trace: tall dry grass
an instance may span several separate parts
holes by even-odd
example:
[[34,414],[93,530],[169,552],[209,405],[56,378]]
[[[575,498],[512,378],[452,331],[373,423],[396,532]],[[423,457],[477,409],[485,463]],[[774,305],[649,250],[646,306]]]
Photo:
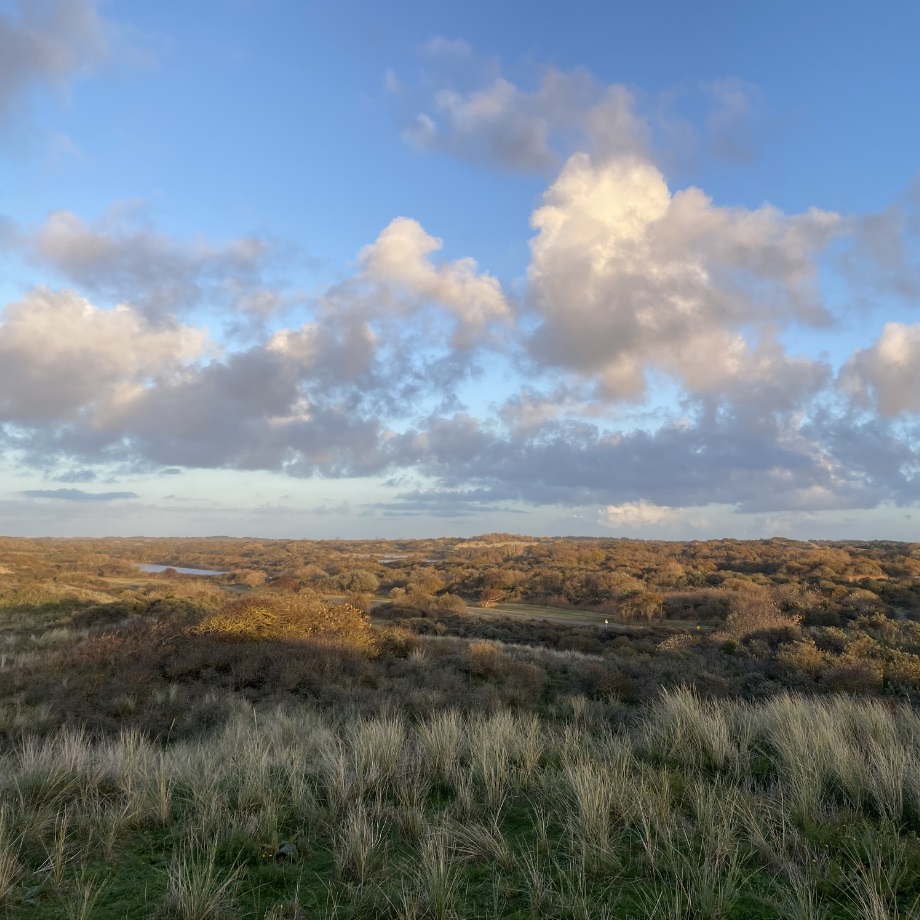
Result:
[[[244,917],[282,840],[296,840],[297,858],[289,869],[292,887],[307,863],[321,874],[340,915],[442,917],[520,910],[530,917],[597,916],[740,917],[754,899],[787,918],[911,916],[911,890],[918,889],[916,831],[920,829],[920,720],[908,706],[847,699],[805,700],[788,694],[759,704],[708,702],[687,691],[672,691],[629,724],[614,731],[572,714],[555,723],[502,710],[472,716],[446,711],[415,722],[394,712],[373,718],[318,712],[306,706],[261,711],[237,700],[226,723],[204,738],[161,746],[132,731],[101,739],[75,729],[17,743],[0,755],[0,903],[11,912],[36,885],[63,916],[102,916],[108,888],[98,891],[99,866],[118,866],[121,853],[139,840],[158,841],[160,865],[146,884],[151,909],[173,918]],[[262,913],[293,898],[279,891]]]

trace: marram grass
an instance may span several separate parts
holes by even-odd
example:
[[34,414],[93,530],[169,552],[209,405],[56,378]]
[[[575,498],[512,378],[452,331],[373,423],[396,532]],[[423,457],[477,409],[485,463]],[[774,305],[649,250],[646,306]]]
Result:
[[240,702],[232,719],[205,738],[160,747],[131,732],[103,741],[72,731],[11,746],[0,760],[0,910],[9,918],[71,917],[200,920],[294,917],[727,918],[915,918],[920,887],[920,747],[920,718],[908,707],[840,698],[819,700],[782,696],[761,704],[704,702],[688,691],[675,691],[651,706],[629,729],[615,734],[575,719],[539,720],[504,711],[469,716],[449,711],[415,722],[391,713],[377,718],[323,715],[307,707],[257,712]]

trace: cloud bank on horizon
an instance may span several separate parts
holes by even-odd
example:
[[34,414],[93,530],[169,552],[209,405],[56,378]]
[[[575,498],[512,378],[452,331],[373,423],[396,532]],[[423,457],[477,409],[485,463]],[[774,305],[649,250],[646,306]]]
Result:
[[[434,225],[409,211],[394,213],[322,282],[305,269],[299,242],[263,228],[232,236],[158,229],[156,204],[114,195],[89,213],[67,200],[37,216],[25,208],[0,216],[0,259],[10,270],[0,321],[0,440],[7,471],[0,530],[45,533],[58,506],[70,531],[139,532],[155,508],[166,508],[169,533],[208,526],[172,493],[161,497],[161,475],[194,483],[182,500],[210,506],[208,524],[235,509],[232,499],[208,493],[201,471],[247,484],[283,483],[285,497],[248,506],[245,527],[326,536],[330,514],[344,535],[390,532],[401,521],[426,533],[447,529],[559,530],[673,536],[819,532],[825,520],[844,520],[854,536],[879,510],[909,512],[920,499],[920,323],[910,316],[920,303],[920,184],[906,175],[903,194],[872,214],[811,205],[795,211],[725,202],[695,184],[668,181],[675,130],[742,170],[751,157],[756,89],[737,78],[699,84],[700,124],[674,118],[637,87],[602,80],[586,68],[539,67],[529,83],[518,82],[462,38],[428,37],[411,60],[387,71],[379,103],[389,105],[407,162],[451,164],[470,183],[536,183],[517,273],[453,251],[448,213]],[[125,37],[90,0],[25,1],[0,13],[0,138],[65,104],[46,91],[68,94],[76,121],[93,90],[115,76],[88,77]],[[361,502],[333,490],[360,481]],[[343,187],[342,209],[362,207]],[[156,81],[167,60],[139,81]],[[6,156],[23,172],[15,147]]]

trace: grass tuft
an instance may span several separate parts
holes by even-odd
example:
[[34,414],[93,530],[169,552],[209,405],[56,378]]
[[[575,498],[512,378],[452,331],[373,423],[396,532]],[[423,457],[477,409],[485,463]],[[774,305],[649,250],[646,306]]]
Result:
[[175,852],[167,870],[167,883],[161,914],[164,920],[223,920],[232,916],[237,885],[242,871],[237,867],[224,872],[217,866],[215,849],[211,847],[203,853],[198,849],[191,851],[180,849]]

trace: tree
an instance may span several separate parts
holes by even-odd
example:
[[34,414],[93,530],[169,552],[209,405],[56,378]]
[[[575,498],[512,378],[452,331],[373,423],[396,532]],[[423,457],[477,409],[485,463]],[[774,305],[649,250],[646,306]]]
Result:
[[445,583],[437,572],[432,567],[424,566],[415,569],[409,577],[408,587],[409,593],[434,594],[441,590],[445,587]]
[[491,608],[495,606],[504,599],[505,593],[502,589],[495,587],[487,587],[481,591],[479,599],[480,606],[484,608]]
[[626,621],[643,620],[649,621],[661,613],[665,599],[660,593],[648,591],[638,591],[626,596],[621,600],[619,609],[621,617]]
[[340,573],[336,578],[336,582],[342,592],[358,594],[372,594],[376,592],[379,586],[379,580],[374,573],[363,569],[356,569]]

